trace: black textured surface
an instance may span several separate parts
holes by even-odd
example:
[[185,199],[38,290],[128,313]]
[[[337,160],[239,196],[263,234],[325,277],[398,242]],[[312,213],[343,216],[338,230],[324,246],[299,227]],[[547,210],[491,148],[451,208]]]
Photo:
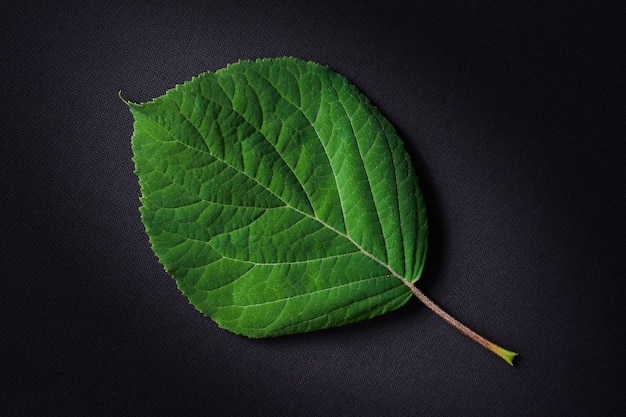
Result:
[[[0,124],[1,231],[0,412],[2,416],[192,415],[491,416],[613,416],[623,414],[624,340],[626,169],[624,85],[625,8],[620,2],[579,6],[570,2],[488,6],[472,2],[304,2],[150,1],[5,3],[0,17],[2,110]],[[201,72],[218,69],[238,59],[292,55],[326,64],[351,79],[397,127],[416,163],[430,212],[432,243],[421,287],[448,311],[484,335],[522,354],[514,369],[446,325],[415,300],[395,313],[347,327],[268,340],[250,340],[222,331],[188,305],[152,255],[137,212],[139,191],[131,160],[132,117],[116,92],[133,101],[146,101]]]

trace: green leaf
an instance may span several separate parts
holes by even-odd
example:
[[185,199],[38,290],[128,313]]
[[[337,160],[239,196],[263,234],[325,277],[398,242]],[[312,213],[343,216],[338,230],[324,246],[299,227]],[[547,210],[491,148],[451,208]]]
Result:
[[318,64],[289,57],[238,62],[215,72],[206,72],[146,104],[127,103],[134,117],[133,154],[142,194],[141,216],[156,255],[192,304],[226,330],[252,337],[267,337],[339,326],[377,316],[404,305],[417,289],[412,284],[420,278],[426,257],[428,228],[425,207],[411,160],[395,130],[370,101],[345,77]]

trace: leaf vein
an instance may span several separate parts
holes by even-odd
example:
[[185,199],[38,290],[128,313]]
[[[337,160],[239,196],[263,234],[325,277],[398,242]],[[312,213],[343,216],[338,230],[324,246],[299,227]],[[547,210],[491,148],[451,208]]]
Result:
[[[209,152],[189,145],[183,142],[174,136],[172,132],[169,131],[160,125],[157,121],[153,119],[148,116],[146,116],[156,124],[160,128],[165,132],[177,142],[189,148],[206,154],[210,156],[219,162],[225,165],[239,173],[243,175],[247,178],[253,181],[265,189],[286,205],[289,205],[282,197],[278,195],[269,188],[262,184],[254,177],[245,172],[222,159]],[[144,129],[145,132],[156,141],[163,142],[149,133]],[[175,183],[178,185],[189,191],[188,189],[181,184]]]
[[[285,164],[290,170],[308,201],[307,202],[312,211],[315,212],[315,209],[312,203],[311,199],[303,185],[300,181],[293,167],[289,165],[284,157],[273,143],[269,139],[265,133],[245,117],[244,114],[236,109],[232,100],[225,91],[219,82],[217,83],[231,102],[231,107],[225,107],[224,104],[218,102],[209,97],[205,96],[202,92],[198,92],[198,94],[209,101],[214,103],[219,106],[228,110],[231,110],[243,119],[247,123],[254,128],[256,132],[260,134],[266,142],[272,146]],[[253,90],[259,100],[260,96],[254,89],[251,82],[248,86]],[[288,125],[286,121],[279,119],[284,123]],[[293,126],[292,129],[297,130]]]
[[329,165],[333,173],[333,176],[335,183],[340,206],[345,230],[347,231],[347,224],[345,216],[345,210],[340,191],[339,184],[337,180],[337,173],[334,168],[328,150],[324,144],[322,137],[314,121],[311,121],[300,106],[295,104],[287,98],[285,94],[282,94],[270,79],[263,74],[253,69],[250,70],[255,72],[262,78],[288,103],[293,107],[298,110],[311,126],[316,134],[317,137],[327,159]]
[[349,115],[347,109],[339,96],[339,92],[333,83],[333,87],[336,93],[338,101],[341,106],[346,117],[349,121],[352,132],[352,137],[354,140],[361,156],[359,159],[361,163],[362,169],[366,176],[372,201],[374,205],[376,216],[378,220],[378,224],[384,243],[386,263],[389,263],[389,253],[388,244],[382,225],[382,221],[380,217],[380,212],[375,195],[369,171],[365,164],[363,150],[360,145],[355,129],[351,115]]

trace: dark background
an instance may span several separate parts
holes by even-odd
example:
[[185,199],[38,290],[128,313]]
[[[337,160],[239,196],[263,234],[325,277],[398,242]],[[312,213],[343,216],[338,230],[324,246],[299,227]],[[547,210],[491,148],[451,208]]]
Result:
[[[208,1],[145,1],[2,3],[1,21],[0,240],[0,416],[124,416],[334,415],[341,416],[624,416],[625,249],[626,177],[624,56],[626,9],[621,3],[532,2],[508,5],[463,1],[407,2],[244,2]],[[134,101],[147,101],[195,75],[243,59],[291,55],[324,63],[352,80],[396,126],[416,164],[430,212],[432,243],[421,288],[452,314],[487,337],[522,354],[514,369],[454,330],[416,301],[384,317],[341,328],[268,340],[252,340],[226,333],[193,309],[156,262],[139,218],[139,190],[131,159],[132,116],[116,93]]]

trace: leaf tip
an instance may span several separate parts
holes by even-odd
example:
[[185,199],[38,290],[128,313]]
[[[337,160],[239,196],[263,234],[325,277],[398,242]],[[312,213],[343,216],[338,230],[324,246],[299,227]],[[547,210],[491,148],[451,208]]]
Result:
[[119,99],[131,109],[131,111],[136,108],[140,107],[144,104],[140,103],[135,103],[124,98],[121,90],[119,90],[117,96],[118,94]]
[[125,104],[130,106],[130,102],[123,97],[122,95],[122,91],[120,89],[118,92],[118,96],[121,100],[121,101],[125,103]]

